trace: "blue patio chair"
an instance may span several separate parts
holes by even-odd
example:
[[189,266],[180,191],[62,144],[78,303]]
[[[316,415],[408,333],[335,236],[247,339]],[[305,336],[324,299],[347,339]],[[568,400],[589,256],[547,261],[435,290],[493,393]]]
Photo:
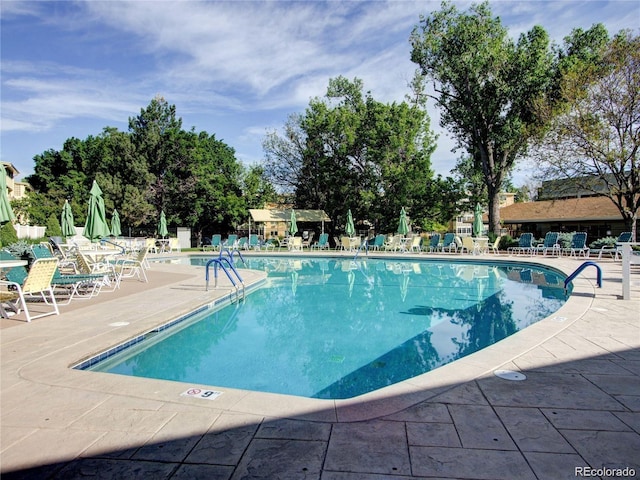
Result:
[[321,233],[319,237],[318,241],[313,244],[311,248],[312,250],[314,249],[318,249],[322,250],[325,249],[329,249],[329,234],[327,233]]
[[203,252],[210,249],[219,251],[221,247],[221,235],[219,234],[214,234],[208,243],[203,243],[202,248]]
[[436,233],[434,234],[433,234],[429,242],[428,248],[430,253],[431,252],[435,252],[438,250],[440,241],[440,234]]
[[250,249],[260,250],[260,242],[257,234],[251,234],[249,237],[247,248]]
[[543,243],[537,245],[533,250],[534,253],[542,252],[545,257],[549,251],[552,254],[557,253],[559,256],[560,252],[560,246],[558,242],[559,232],[547,232],[544,239]]
[[226,240],[224,241],[223,246],[224,246],[229,249],[232,249],[237,247],[238,238],[237,234],[230,234]]
[[586,244],[587,238],[587,232],[577,232],[572,235],[571,243],[569,247],[563,250],[564,253],[569,253],[569,256],[573,256],[577,257],[582,256],[585,258],[589,257],[590,250]]
[[614,246],[604,245],[601,248],[599,252],[598,259],[602,258],[603,253],[609,253],[614,260],[618,260],[621,252],[620,243],[630,242],[632,238],[632,232],[622,232],[618,237]]
[[385,235],[383,234],[377,234],[374,238],[370,240],[369,247],[369,249],[379,251],[377,250],[381,250],[384,246],[385,240]]
[[446,233],[443,240],[442,244],[439,246],[439,250],[445,253],[445,249],[449,249],[448,250],[450,254],[452,250],[457,253],[457,248],[458,248],[457,244],[455,240],[455,234],[453,233]]
[[519,254],[533,253],[533,234],[527,232],[520,235],[518,246],[508,248],[508,253]]

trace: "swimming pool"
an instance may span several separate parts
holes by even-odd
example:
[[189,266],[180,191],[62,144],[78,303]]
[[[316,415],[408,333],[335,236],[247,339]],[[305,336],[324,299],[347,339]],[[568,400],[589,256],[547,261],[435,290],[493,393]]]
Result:
[[[266,283],[243,301],[215,310],[207,309],[89,368],[96,371],[326,399],[344,399],[367,393],[429,371],[486,347],[550,315],[564,304],[564,274],[541,266],[422,260],[320,258],[316,257],[246,258],[247,268],[265,270],[268,274]],[[207,260],[192,258],[192,263],[198,265]]]

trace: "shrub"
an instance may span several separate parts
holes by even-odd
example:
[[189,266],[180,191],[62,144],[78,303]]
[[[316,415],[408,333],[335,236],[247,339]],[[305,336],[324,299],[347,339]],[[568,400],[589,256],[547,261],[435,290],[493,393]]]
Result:
[[32,260],[31,249],[31,243],[25,240],[19,240],[4,247],[15,256],[24,260],[28,260],[29,262]]
[[617,241],[617,238],[609,236],[608,237],[604,237],[597,240],[589,244],[589,248],[591,249],[598,250],[602,248],[603,246],[610,247],[614,247]]
[[46,224],[46,228],[45,232],[47,237],[54,236],[62,236],[62,232],[60,223],[57,216],[55,214],[51,214],[48,219]]
[[11,222],[8,222],[0,227],[0,246],[5,246],[9,245],[18,241],[17,234],[15,228]]
[[513,239],[510,235],[503,235],[501,239],[499,245],[499,250],[506,250],[510,247],[515,246],[517,246],[518,242]]

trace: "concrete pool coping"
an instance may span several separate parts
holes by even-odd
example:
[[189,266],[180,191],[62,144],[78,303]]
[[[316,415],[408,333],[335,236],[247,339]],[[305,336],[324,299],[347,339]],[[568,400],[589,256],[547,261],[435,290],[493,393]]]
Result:
[[[176,281],[154,288],[153,284],[134,293],[124,290],[134,287],[132,279],[124,283],[121,292],[100,294],[99,302],[74,303],[58,317],[47,317],[2,330],[2,471],[7,472],[47,464],[55,460],[69,461],[106,442],[111,433],[132,429],[144,445],[168,421],[163,415],[156,419],[160,426],[141,433],[136,421],[126,428],[117,419],[97,414],[108,402],[122,402],[128,415],[135,411],[198,412],[203,415],[262,418],[284,418],[331,424],[371,421],[400,414],[412,407],[442,396],[464,384],[493,376],[493,371],[499,368],[521,370],[515,362],[591,315],[608,316],[594,308],[626,312],[634,321],[633,307],[638,311],[638,289],[634,288],[634,299],[626,302],[618,299],[622,286],[611,277],[620,269],[619,263],[600,262],[608,280],[603,290],[595,291],[595,271],[585,270],[574,282],[574,291],[568,302],[550,318],[545,319],[486,349],[422,375],[365,395],[346,400],[321,400],[231,389],[72,370],[69,366],[192,310],[194,305],[209,303],[228,291],[204,292],[203,267],[155,263],[150,273],[155,277],[177,275]],[[570,274],[581,262],[564,258],[408,254],[392,258],[519,261],[544,264]],[[48,456],[36,448],[38,435],[61,440],[71,431],[85,439],[60,446],[62,450]],[[224,393],[212,401],[180,395],[190,387],[213,388]],[[619,344],[637,349],[639,343],[636,333]],[[246,281],[259,281],[263,274],[251,273]],[[353,254],[330,252],[331,256],[351,258]],[[370,254],[370,257],[391,258],[389,254]],[[603,301],[607,308],[593,305]]]

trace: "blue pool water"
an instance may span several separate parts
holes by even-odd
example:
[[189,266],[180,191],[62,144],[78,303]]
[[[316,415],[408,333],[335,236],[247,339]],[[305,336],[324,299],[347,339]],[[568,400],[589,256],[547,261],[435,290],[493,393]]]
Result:
[[[240,302],[215,311],[209,309],[89,368],[104,372],[327,399],[344,399],[372,391],[431,370],[488,346],[550,315],[564,304],[564,276],[553,270],[527,265],[369,259],[358,260],[329,258],[254,258],[246,259],[248,268],[268,271],[267,283]],[[205,260],[193,258],[193,264],[203,264]]]

